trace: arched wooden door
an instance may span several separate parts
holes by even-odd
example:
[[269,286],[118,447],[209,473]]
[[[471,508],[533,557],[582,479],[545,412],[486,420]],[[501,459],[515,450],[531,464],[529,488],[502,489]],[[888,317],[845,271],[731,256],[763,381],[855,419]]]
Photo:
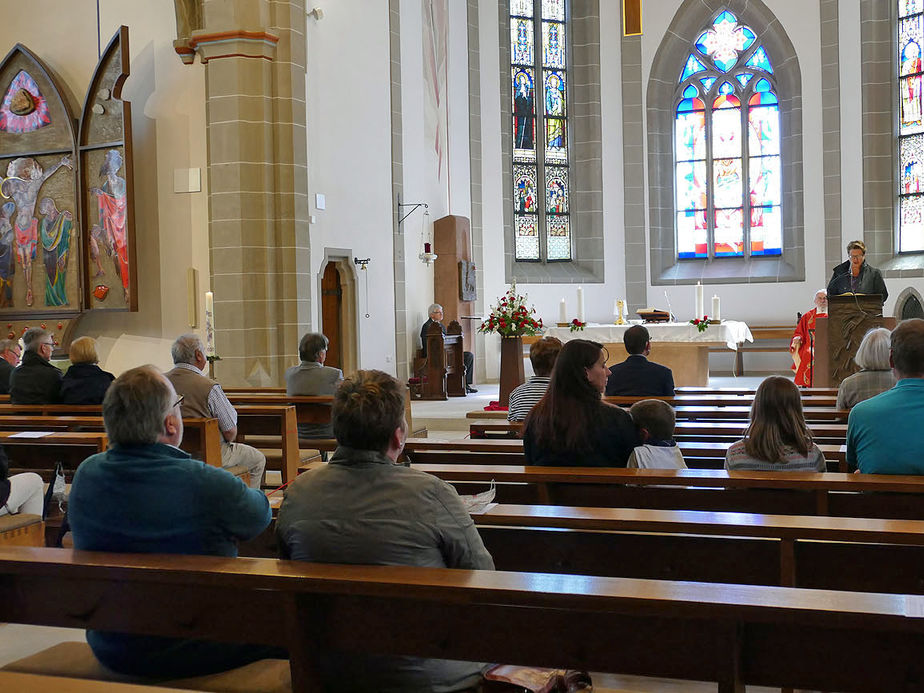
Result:
[[342,303],[343,299],[340,274],[335,262],[331,261],[325,267],[321,283],[321,330],[329,340],[329,345],[325,365],[336,368],[343,368],[342,341],[343,332],[342,319]]

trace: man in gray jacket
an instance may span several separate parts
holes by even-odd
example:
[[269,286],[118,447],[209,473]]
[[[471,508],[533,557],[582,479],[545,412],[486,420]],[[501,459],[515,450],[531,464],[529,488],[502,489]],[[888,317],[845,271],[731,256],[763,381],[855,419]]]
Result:
[[[339,445],[328,464],[299,476],[288,488],[278,516],[277,531],[283,558],[324,563],[411,566],[493,570],[494,564],[460,498],[449,484],[431,475],[395,463],[402,450],[408,430],[404,412],[404,387],[388,374],[374,370],[357,372],[338,388],[333,405],[333,429]],[[319,656],[325,689],[356,692],[403,693],[466,691],[479,683],[482,667],[479,663],[334,651]]]
[[[299,342],[299,356],[302,363],[287,370],[285,376],[287,396],[306,396],[333,395],[343,378],[342,370],[323,365],[326,359],[329,339],[321,333],[306,333]],[[308,424],[298,424],[299,438],[330,438],[334,436],[331,424]]]

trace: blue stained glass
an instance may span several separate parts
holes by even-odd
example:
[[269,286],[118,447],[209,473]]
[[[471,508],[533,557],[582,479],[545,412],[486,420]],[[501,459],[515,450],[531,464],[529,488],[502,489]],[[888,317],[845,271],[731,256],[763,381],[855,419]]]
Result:
[[723,58],[714,57],[714,62],[717,68],[724,72],[729,71],[737,62],[737,57],[733,58],[721,59]]
[[562,117],[566,115],[565,110],[566,99],[565,96],[566,89],[565,84],[565,73],[557,71],[545,71],[545,111],[547,115]]
[[564,4],[564,0],[543,0],[542,4],[543,6],[542,10],[543,18],[551,20],[564,21],[565,17]]
[[707,204],[707,174],[705,161],[695,161],[693,162],[677,162],[676,167],[675,183],[676,187],[676,209],[683,210],[704,209]]
[[714,77],[710,77],[709,78],[705,78],[699,79],[707,93],[711,89],[713,85],[718,79]]
[[694,56],[690,55],[686,63],[680,79],[681,82],[685,80],[690,76],[696,73],[705,71],[706,67]]
[[734,89],[733,85],[726,81],[721,84],[718,90],[720,94],[725,95],[734,94]]
[[748,121],[749,151],[752,156],[779,154],[780,150],[779,117],[778,106],[757,108],[750,108],[748,114]]
[[705,112],[701,110],[677,114],[675,122],[675,156],[677,161],[701,160],[706,158],[705,137]]
[[760,69],[772,74],[773,72],[772,66],[768,57],[763,47],[758,47],[757,49],[747,61],[746,66]]
[[781,212],[779,206],[770,206],[766,207],[751,207],[750,239],[751,251],[751,256],[777,256],[782,254],[782,229]]
[[708,54],[709,49],[708,45],[707,36],[709,32],[704,32],[696,39],[695,45],[698,50],[704,54]]
[[742,73],[735,76],[741,86],[744,87],[749,83],[753,76],[752,74],[748,73]]
[[533,24],[532,20],[526,19],[513,19],[511,23],[511,32],[512,62],[518,64],[532,65],[534,61],[533,52]]
[[749,163],[749,198],[752,206],[759,206],[780,205],[781,187],[780,156],[768,156],[764,157],[752,158]]
[[772,85],[765,79],[760,79],[755,86],[755,90],[758,92],[768,92],[772,90]]
[[706,210],[687,210],[677,212],[676,216],[677,222],[677,233],[678,257],[682,259],[703,258],[708,257]]
[[683,92],[683,96],[686,98],[692,98],[698,96],[698,91],[695,86],[689,85]]
[[724,22],[727,23],[736,24],[737,20],[736,16],[730,12],[726,10],[721,13],[716,19],[713,24],[715,26],[720,24]]
[[776,95],[772,92],[759,92],[752,95],[749,101],[749,105],[754,106],[762,106],[779,104]]
[[552,22],[542,22],[543,67],[562,68],[565,66],[565,50],[563,30],[565,25]]
[[700,110],[704,110],[704,103],[698,98],[688,98],[682,100],[678,105],[677,112],[686,112]]
[[745,39],[743,50],[747,50],[753,43],[756,38],[756,36],[750,28],[746,26],[742,26],[741,29]]

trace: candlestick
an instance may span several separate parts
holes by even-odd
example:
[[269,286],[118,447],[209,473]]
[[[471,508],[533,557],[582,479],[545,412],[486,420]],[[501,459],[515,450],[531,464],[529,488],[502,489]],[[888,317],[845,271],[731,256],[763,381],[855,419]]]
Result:
[[698,282],[695,288],[695,313],[694,318],[701,319],[705,316],[704,309],[704,299],[703,288],[700,282]]
[[626,324],[624,317],[623,312],[625,305],[625,301],[616,299],[616,304],[617,314],[618,312],[616,323],[618,325],[622,325]]
[[559,317],[559,323],[568,323],[566,301],[563,297],[560,302]]
[[213,292],[209,291],[205,295],[205,317],[206,339],[206,357],[214,357],[216,354],[214,340],[214,303]]
[[583,287],[579,286],[577,289],[577,318],[580,322],[584,322],[584,302]]
[[720,299],[718,295],[713,295],[712,300],[712,315],[710,316],[712,320],[719,321],[721,320],[720,313]]

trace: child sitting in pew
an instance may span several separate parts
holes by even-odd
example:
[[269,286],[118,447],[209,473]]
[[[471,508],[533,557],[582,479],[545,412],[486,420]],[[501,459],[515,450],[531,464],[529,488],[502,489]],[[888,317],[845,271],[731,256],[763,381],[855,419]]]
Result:
[[662,400],[647,399],[635,403],[630,409],[630,414],[635,424],[643,444],[635,447],[629,458],[627,466],[631,468],[656,469],[687,469],[680,450],[673,438],[675,423],[675,413],[672,407]]

